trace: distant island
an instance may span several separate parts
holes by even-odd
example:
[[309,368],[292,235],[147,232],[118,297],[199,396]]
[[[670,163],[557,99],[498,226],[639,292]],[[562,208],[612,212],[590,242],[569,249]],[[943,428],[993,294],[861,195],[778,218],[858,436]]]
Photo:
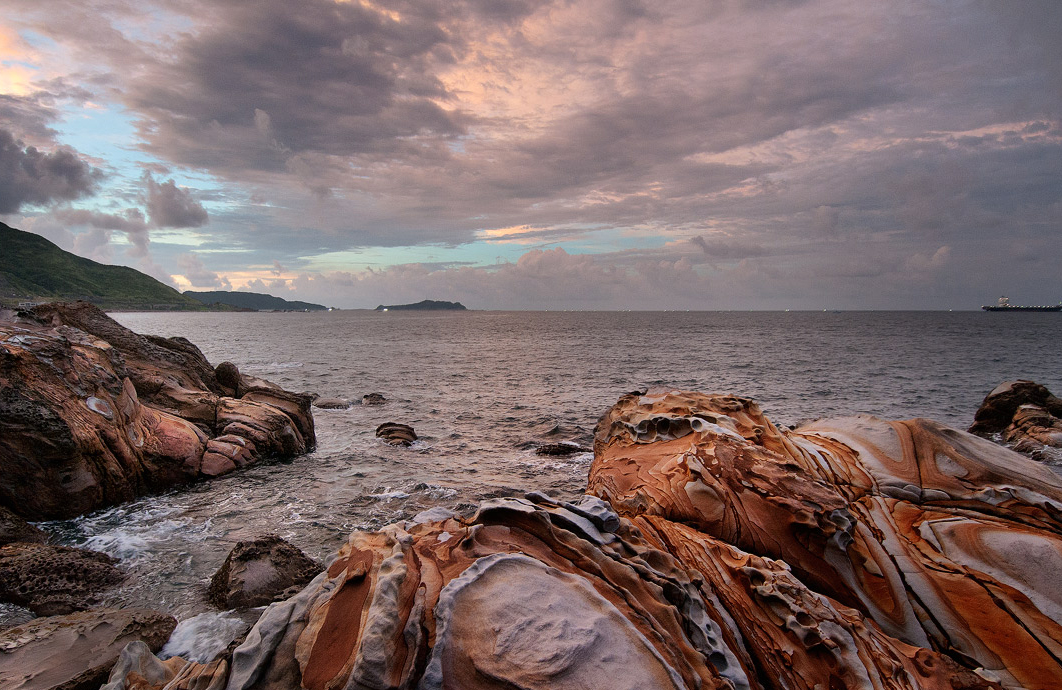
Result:
[[305,311],[328,310],[323,305],[299,301],[290,301],[267,294],[261,293],[238,291],[185,291],[183,295],[192,298],[205,305],[226,305],[240,309],[260,311],[264,310],[279,311]]
[[380,305],[375,308],[375,311],[421,310],[467,310],[465,306],[458,302],[441,301],[433,300],[424,300],[415,304],[392,305]]
[[175,289],[133,268],[101,264],[65,251],[41,236],[13,228],[0,221],[0,305],[11,307],[41,302],[85,300],[105,310],[205,310],[201,302],[183,295]]

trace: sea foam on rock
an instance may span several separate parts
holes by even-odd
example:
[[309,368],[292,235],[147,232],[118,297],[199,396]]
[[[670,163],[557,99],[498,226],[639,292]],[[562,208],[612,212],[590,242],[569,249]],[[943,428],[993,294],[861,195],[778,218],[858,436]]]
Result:
[[[624,395],[597,426],[588,495],[573,503],[538,494],[484,501],[472,518],[440,513],[350,536],[327,568],[294,597],[271,605],[233,653],[229,670],[194,668],[201,683],[235,690],[362,688],[519,688],[523,689],[722,688],[761,690],[840,688],[911,689],[1062,688],[1062,581],[1062,482],[1048,470],[1002,447],[926,420],[887,422],[866,416],[820,421],[793,431],[777,429],[749,399],[671,391]],[[115,670],[110,690],[161,686]]]
[[24,312],[0,311],[0,504],[31,520],[66,518],[195,480],[217,476],[268,457],[297,455],[309,451],[316,444],[309,395],[287,392],[268,382],[242,375],[235,366],[224,362],[216,371],[194,345],[184,339],[139,335],[125,328],[89,303],[45,304]]

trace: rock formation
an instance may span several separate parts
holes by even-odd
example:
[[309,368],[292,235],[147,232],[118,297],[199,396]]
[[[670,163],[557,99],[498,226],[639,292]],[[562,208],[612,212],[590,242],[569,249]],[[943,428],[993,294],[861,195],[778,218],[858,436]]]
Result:
[[[225,681],[227,690],[367,688],[558,689],[725,688],[754,690],[1062,688],[1062,482],[1057,475],[1013,451],[924,419],[893,423],[862,416],[821,421],[793,431],[777,429],[749,399],[655,391],[624,396],[598,423],[588,496],[566,503],[538,493],[486,501],[471,518],[436,512],[373,533],[354,532],[327,568],[296,596],[268,607],[224,670],[193,669],[201,686]],[[110,689],[157,687],[133,672],[117,671]]]
[[238,542],[211,580],[209,595],[212,603],[220,609],[247,608],[264,605],[293,594],[321,571],[322,567],[306,556],[298,549],[277,536],[271,535],[248,542]]
[[380,392],[373,392],[364,395],[362,399],[362,405],[381,405],[386,403],[387,399]]
[[36,619],[20,626],[0,631],[0,686],[6,690],[96,690],[104,682],[123,649],[131,643],[141,643],[151,650],[159,651],[177,624],[171,616],[144,609],[101,609],[67,615]]
[[410,446],[418,438],[412,426],[399,423],[391,422],[387,422],[378,426],[375,432],[376,436],[385,440],[388,444],[396,446]]
[[552,443],[539,445],[535,450],[536,454],[542,456],[566,456],[575,454],[588,452],[588,449],[582,447],[577,444],[568,442],[562,442],[560,443]]
[[123,581],[123,576],[116,566],[117,561],[103,553],[80,548],[56,546],[39,543],[14,542],[0,547],[0,600],[27,608],[42,617],[69,613],[87,608],[94,603],[94,595]]
[[1046,387],[1031,381],[1020,380],[1002,383],[987,395],[975,415],[975,420],[969,431],[990,438],[998,433],[1001,440],[1020,452],[1027,453],[1038,459],[1044,447],[1062,448],[1062,400],[1052,395]]
[[31,520],[71,517],[99,507],[202,478],[220,475],[270,456],[290,456],[307,452],[315,443],[309,395],[285,392],[271,383],[241,375],[235,366],[225,362],[216,373],[201,352],[185,339],[139,335],[121,326],[89,303],[39,305],[28,312],[0,311],[0,504]]

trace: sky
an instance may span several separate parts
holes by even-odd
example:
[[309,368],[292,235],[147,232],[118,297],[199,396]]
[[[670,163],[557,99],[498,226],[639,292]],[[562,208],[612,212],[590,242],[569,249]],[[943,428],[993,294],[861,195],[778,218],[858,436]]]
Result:
[[1015,304],[1053,304],[1062,300],[1062,1],[1044,0],[428,0],[4,0],[0,13],[0,220],[96,261],[132,266],[182,290],[241,289],[350,309],[435,299],[460,301],[473,309],[976,309],[1006,293]]

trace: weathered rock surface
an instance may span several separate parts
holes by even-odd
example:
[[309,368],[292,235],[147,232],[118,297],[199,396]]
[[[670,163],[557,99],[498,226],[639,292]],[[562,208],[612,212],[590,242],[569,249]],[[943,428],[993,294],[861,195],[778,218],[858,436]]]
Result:
[[926,420],[887,422],[868,417],[829,419],[788,432],[775,428],[751,401],[731,396],[656,392],[624,396],[598,424],[588,495],[571,504],[537,493],[486,501],[470,519],[439,511],[371,533],[354,532],[325,571],[294,597],[271,605],[232,656],[226,690],[369,688],[555,689],[716,688],[767,690],[850,688],[948,690],[1012,687],[1062,690],[1062,484],[1056,475],[1017,453]]
[[292,545],[277,536],[271,535],[248,542],[239,542],[229,554],[221,567],[212,578],[209,593],[212,603],[220,609],[247,608],[264,605],[293,594],[320,572],[323,568]]
[[375,432],[376,436],[385,440],[388,444],[398,446],[410,446],[418,438],[412,426],[393,422],[387,422],[378,426]]
[[118,562],[105,554],[85,549],[34,543],[15,542],[0,547],[0,600],[27,608],[40,616],[49,616],[69,613],[87,608],[94,604],[94,595],[120,583],[124,576],[114,565]]
[[17,542],[43,543],[47,541],[47,536],[44,532],[28,523],[22,518],[0,505],[0,545]]
[[367,405],[381,405],[386,403],[387,399],[381,393],[373,392],[363,396],[362,400],[362,404]]
[[1052,395],[1046,387],[1031,381],[1021,380],[1002,383],[988,394],[975,414],[975,420],[969,431],[990,438],[998,433],[1003,441],[1018,451],[1038,457],[1044,447],[1062,448],[1062,400]]
[[111,670],[107,684],[102,686],[99,690],[118,690],[135,687],[139,690],[223,690],[227,681],[228,665],[226,659],[218,659],[206,664],[187,661],[179,657],[173,657],[163,661],[159,660],[148,645],[136,640],[125,647]]
[[99,609],[74,614],[36,619],[23,625],[0,631],[0,686],[6,690],[96,690],[106,680],[120,653],[130,643],[141,641],[151,650],[159,651],[177,624],[171,616],[144,609]]
[[1011,687],[1062,687],[1062,579],[1055,577],[1062,567],[1062,478],[1020,455],[974,436],[922,419],[891,423],[866,416],[823,420],[786,433],[775,428],[752,402],[741,398],[680,393],[624,397],[599,423],[589,488],[625,515],[658,517],[685,524],[747,552],[785,562],[806,586],[862,613],[892,637],[907,644],[937,650]]
[[309,395],[289,393],[267,382],[241,375],[233,364],[218,365],[222,379],[196,347],[184,339],[139,335],[118,324],[89,303],[39,305],[29,312],[0,311],[0,504],[29,519],[65,518],[179,484],[229,472],[237,467],[275,455],[288,456],[307,452],[315,443]]

